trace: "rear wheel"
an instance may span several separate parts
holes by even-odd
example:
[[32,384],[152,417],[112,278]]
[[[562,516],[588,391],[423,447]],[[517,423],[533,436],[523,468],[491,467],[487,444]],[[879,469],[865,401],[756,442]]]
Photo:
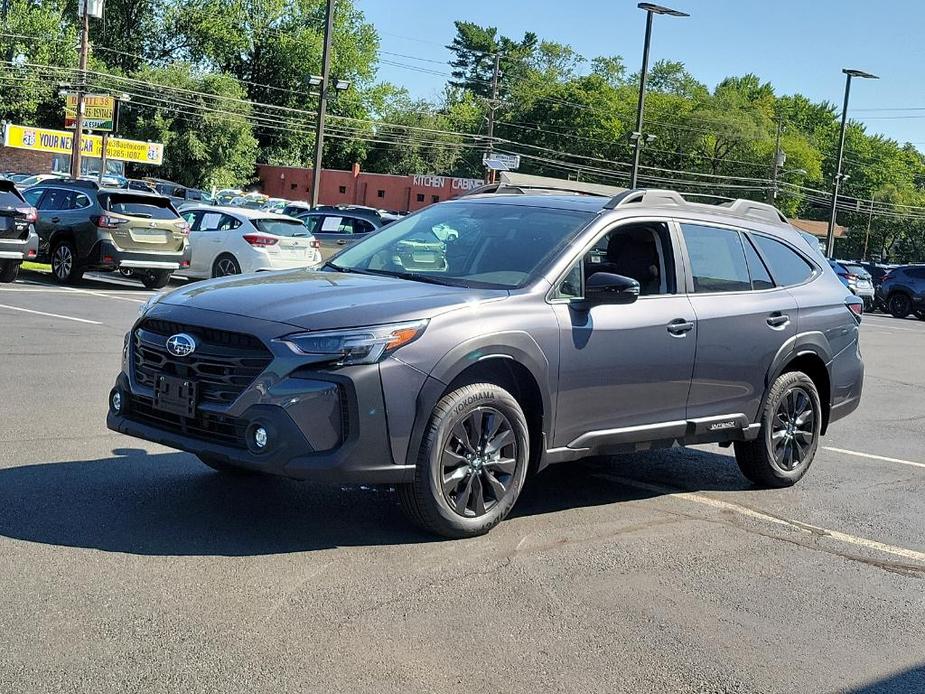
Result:
[[19,261],[8,260],[6,261],[0,261],[0,283],[11,283],[15,281],[18,275],[21,262]]
[[770,388],[761,417],[761,427],[758,437],[752,441],[734,443],[736,460],[744,476],[757,485],[771,487],[786,487],[795,484],[808,470],[814,458],[821,432],[822,409],[818,392],[812,380],[803,372],[789,372],[781,375]]
[[212,277],[220,277],[241,274],[241,269],[237,260],[232,256],[227,254],[218,257],[213,265]]
[[141,278],[142,282],[147,289],[160,289],[166,287],[173,272],[169,270],[153,270],[151,271],[146,271]]
[[912,311],[912,303],[910,298],[904,293],[895,293],[889,298],[888,305],[889,312],[896,318],[904,318]]
[[412,521],[426,530],[449,538],[462,538],[484,534],[507,516],[519,496],[526,476],[529,458],[529,439],[527,422],[520,406],[511,394],[495,384],[482,383],[461,387],[443,397],[434,409],[420,450],[414,482],[399,487],[399,498],[404,511]]
[[75,248],[73,244],[70,240],[64,240],[56,243],[51,250],[51,266],[53,279],[60,284],[76,283],[81,278],[83,273],[77,266],[77,260]]

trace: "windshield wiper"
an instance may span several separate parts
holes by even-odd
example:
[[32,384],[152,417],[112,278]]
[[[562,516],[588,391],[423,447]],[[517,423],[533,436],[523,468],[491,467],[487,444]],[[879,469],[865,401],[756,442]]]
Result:
[[346,273],[353,272],[353,269],[337,265],[331,262],[325,262],[321,267],[321,269],[329,268],[337,272]]
[[380,270],[366,270],[365,273],[394,277],[407,280],[444,286],[466,287],[469,285],[449,281],[449,280],[413,272],[392,271]]

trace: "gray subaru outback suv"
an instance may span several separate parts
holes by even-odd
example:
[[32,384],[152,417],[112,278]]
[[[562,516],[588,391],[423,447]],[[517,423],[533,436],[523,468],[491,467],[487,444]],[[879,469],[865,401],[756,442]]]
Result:
[[612,199],[569,195],[483,194],[437,204],[394,223],[338,254],[318,271],[298,270],[218,279],[162,294],[149,301],[125,341],[122,370],[110,395],[109,428],[192,453],[217,471],[257,471],[295,478],[398,484],[400,502],[411,519],[430,531],[453,538],[483,534],[510,513],[529,472],[588,456],[712,442],[733,446],[743,475],[760,486],[791,486],[806,473],[828,425],[857,408],[864,374],[858,341],[862,305],[774,207],[742,200],[718,206],[689,203],[673,191],[633,190]]

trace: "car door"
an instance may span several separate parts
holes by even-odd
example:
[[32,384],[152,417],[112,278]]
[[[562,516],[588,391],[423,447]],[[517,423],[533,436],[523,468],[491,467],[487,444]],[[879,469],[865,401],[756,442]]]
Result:
[[[631,442],[682,436],[685,429],[686,405],[694,364],[697,330],[693,308],[683,290],[676,257],[677,235],[665,220],[622,222],[599,237],[556,289],[551,301],[560,329],[559,386],[554,445],[599,448]],[[582,306],[575,301],[583,296],[584,282],[598,271],[631,277],[641,283],[641,295],[633,304]]]
[[321,248],[322,259],[326,260],[333,255],[354,242],[354,218],[335,214],[322,216],[313,233]]
[[731,226],[682,221],[679,225],[685,248],[689,297],[697,320],[697,352],[687,409],[689,419],[742,414],[753,423],[764,394],[767,373],[776,356],[795,334],[798,319],[796,300],[786,287],[776,283],[746,233]]
[[191,274],[198,277],[212,277],[212,267],[217,256],[223,249],[223,242],[226,232],[221,231],[222,227],[226,229],[230,226],[226,220],[231,218],[222,212],[207,210],[199,211],[198,229],[190,234],[191,250]]

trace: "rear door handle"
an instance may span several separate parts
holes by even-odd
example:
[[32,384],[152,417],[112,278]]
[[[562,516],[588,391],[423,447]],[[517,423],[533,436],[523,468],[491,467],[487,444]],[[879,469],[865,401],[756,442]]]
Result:
[[341,239],[336,241],[336,244],[342,246],[347,244],[347,240],[343,239]]
[[679,318],[671,321],[667,326],[667,329],[670,334],[676,336],[683,336],[694,328],[694,324],[692,321],[688,321],[682,318]]
[[767,318],[766,322],[770,327],[775,328],[786,326],[790,322],[789,316],[780,312],[774,312]]
[[60,217],[52,217],[50,221],[53,223],[57,223],[60,221]]

